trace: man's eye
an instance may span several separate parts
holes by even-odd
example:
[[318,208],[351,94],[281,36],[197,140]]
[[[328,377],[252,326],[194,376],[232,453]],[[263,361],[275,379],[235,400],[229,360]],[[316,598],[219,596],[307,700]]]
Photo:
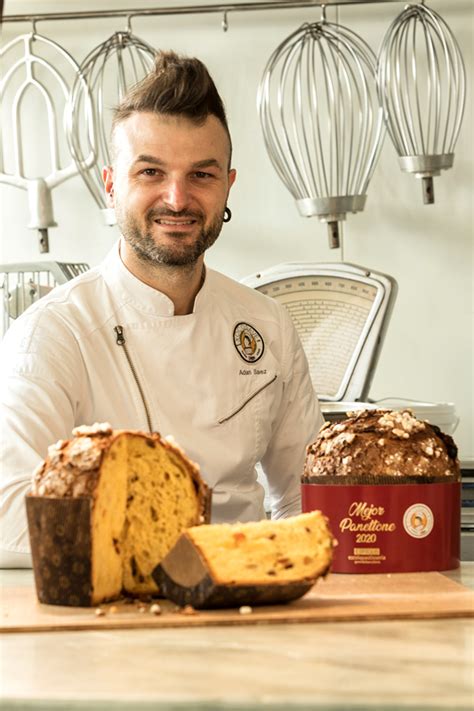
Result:
[[195,177],[200,179],[211,178],[213,177],[213,175],[209,173],[201,171],[196,171],[194,175],[195,175]]
[[142,171],[142,174],[148,176],[153,177],[157,175],[157,170],[154,168],[147,168]]

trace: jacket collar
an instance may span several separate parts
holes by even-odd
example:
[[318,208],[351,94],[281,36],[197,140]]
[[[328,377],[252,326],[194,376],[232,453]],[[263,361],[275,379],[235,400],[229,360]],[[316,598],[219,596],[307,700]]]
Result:
[[[168,296],[143,282],[131,273],[123,263],[120,256],[120,241],[117,241],[102,263],[101,267],[104,278],[106,282],[123,305],[128,304],[142,312],[159,317],[174,317],[174,304]],[[194,306],[193,313],[179,318],[188,318],[205,307],[209,297],[210,288],[209,283],[209,270],[205,269],[205,278],[200,290],[196,296]]]

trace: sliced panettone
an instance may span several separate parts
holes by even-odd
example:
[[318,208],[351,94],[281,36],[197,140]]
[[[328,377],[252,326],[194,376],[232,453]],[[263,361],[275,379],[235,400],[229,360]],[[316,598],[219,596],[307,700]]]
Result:
[[153,433],[114,431],[106,424],[75,428],[72,440],[58,442],[50,447],[48,457],[35,474],[31,495],[27,495],[27,510],[35,578],[40,601],[54,604],[91,605],[118,597],[124,591],[130,594],[157,593],[157,586],[150,575],[157,562],[169,551],[185,528],[203,523],[209,518],[210,493],[200,476],[198,469],[177,446]]
[[334,542],[325,517],[318,510],[310,513],[275,521],[260,521],[256,523],[207,525],[191,528],[182,533],[176,544],[153,572],[153,576],[165,596],[180,605],[190,605],[196,608],[227,607],[284,602],[300,597],[314,584],[317,578],[326,574],[330,568]]

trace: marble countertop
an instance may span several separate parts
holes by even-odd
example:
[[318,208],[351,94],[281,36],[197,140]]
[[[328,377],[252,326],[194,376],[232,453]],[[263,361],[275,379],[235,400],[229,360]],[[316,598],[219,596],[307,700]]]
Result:
[[[442,709],[449,711],[472,710],[474,700],[474,621],[470,619],[445,619],[304,624],[275,624],[258,626],[22,633],[4,634],[0,649],[0,705],[2,710],[37,709],[52,711],[100,711],[183,710],[210,711],[297,710],[334,711],[424,711]],[[32,581],[32,571],[0,571],[0,587]],[[474,587],[474,563],[463,563],[461,569],[447,575],[469,587]]]

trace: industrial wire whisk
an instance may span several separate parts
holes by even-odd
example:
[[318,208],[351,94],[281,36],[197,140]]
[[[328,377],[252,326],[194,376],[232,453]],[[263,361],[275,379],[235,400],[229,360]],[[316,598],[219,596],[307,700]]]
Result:
[[383,117],[376,93],[376,56],[364,40],[343,25],[326,22],[324,15],[321,22],[305,23],[278,46],[267,63],[259,89],[257,102],[267,151],[279,176],[295,199],[300,215],[307,217],[316,215],[328,225],[330,247],[339,247],[339,222],[345,219],[347,214],[364,210],[367,188],[378,158],[383,136]]
[[398,155],[401,169],[422,179],[424,204],[434,203],[433,176],[439,175],[441,170],[453,167],[454,149],[461,125],[465,101],[465,72],[463,60],[457,41],[445,21],[435,12],[422,4],[408,5],[391,24],[382,42],[379,57],[377,80],[378,91],[388,131]]
[[[17,37],[0,49],[0,57],[4,62],[6,54],[12,59],[0,80],[0,99],[2,136],[0,136],[0,182],[23,189],[27,191],[30,214],[28,228],[38,230],[40,252],[45,253],[49,251],[49,228],[57,226],[53,213],[52,190],[78,173],[77,167],[69,154],[64,136],[64,127],[67,103],[71,88],[75,81],[83,92],[82,108],[75,119],[84,125],[87,134],[87,117],[90,111],[89,96],[79,71],[79,67],[71,55],[62,47],[48,38],[40,35],[35,31]],[[93,153],[86,151],[83,156],[83,165],[90,165],[94,157]],[[41,153],[46,161],[41,164]],[[39,177],[46,172],[46,177]]]
[[[90,52],[81,65],[81,75],[75,83],[70,96],[67,126],[67,136],[70,149],[82,178],[98,206],[102,211],[106,224],[115,225],[115,212],[107,207],[102,178],[102,170],[105,165],[111,165],[111,157],[109,145],[113,109],[122,99],[129,89],[146,75],[152,67],[156,50],[130,32],[130,23],[127,31],[118,31]],[[92,102],[92,142],[80,118],[82,105],[85,99],[85,83],[90,93]],[[84,158],[91,149],[95,152],[96,159],[91,169],[85,164]]]

